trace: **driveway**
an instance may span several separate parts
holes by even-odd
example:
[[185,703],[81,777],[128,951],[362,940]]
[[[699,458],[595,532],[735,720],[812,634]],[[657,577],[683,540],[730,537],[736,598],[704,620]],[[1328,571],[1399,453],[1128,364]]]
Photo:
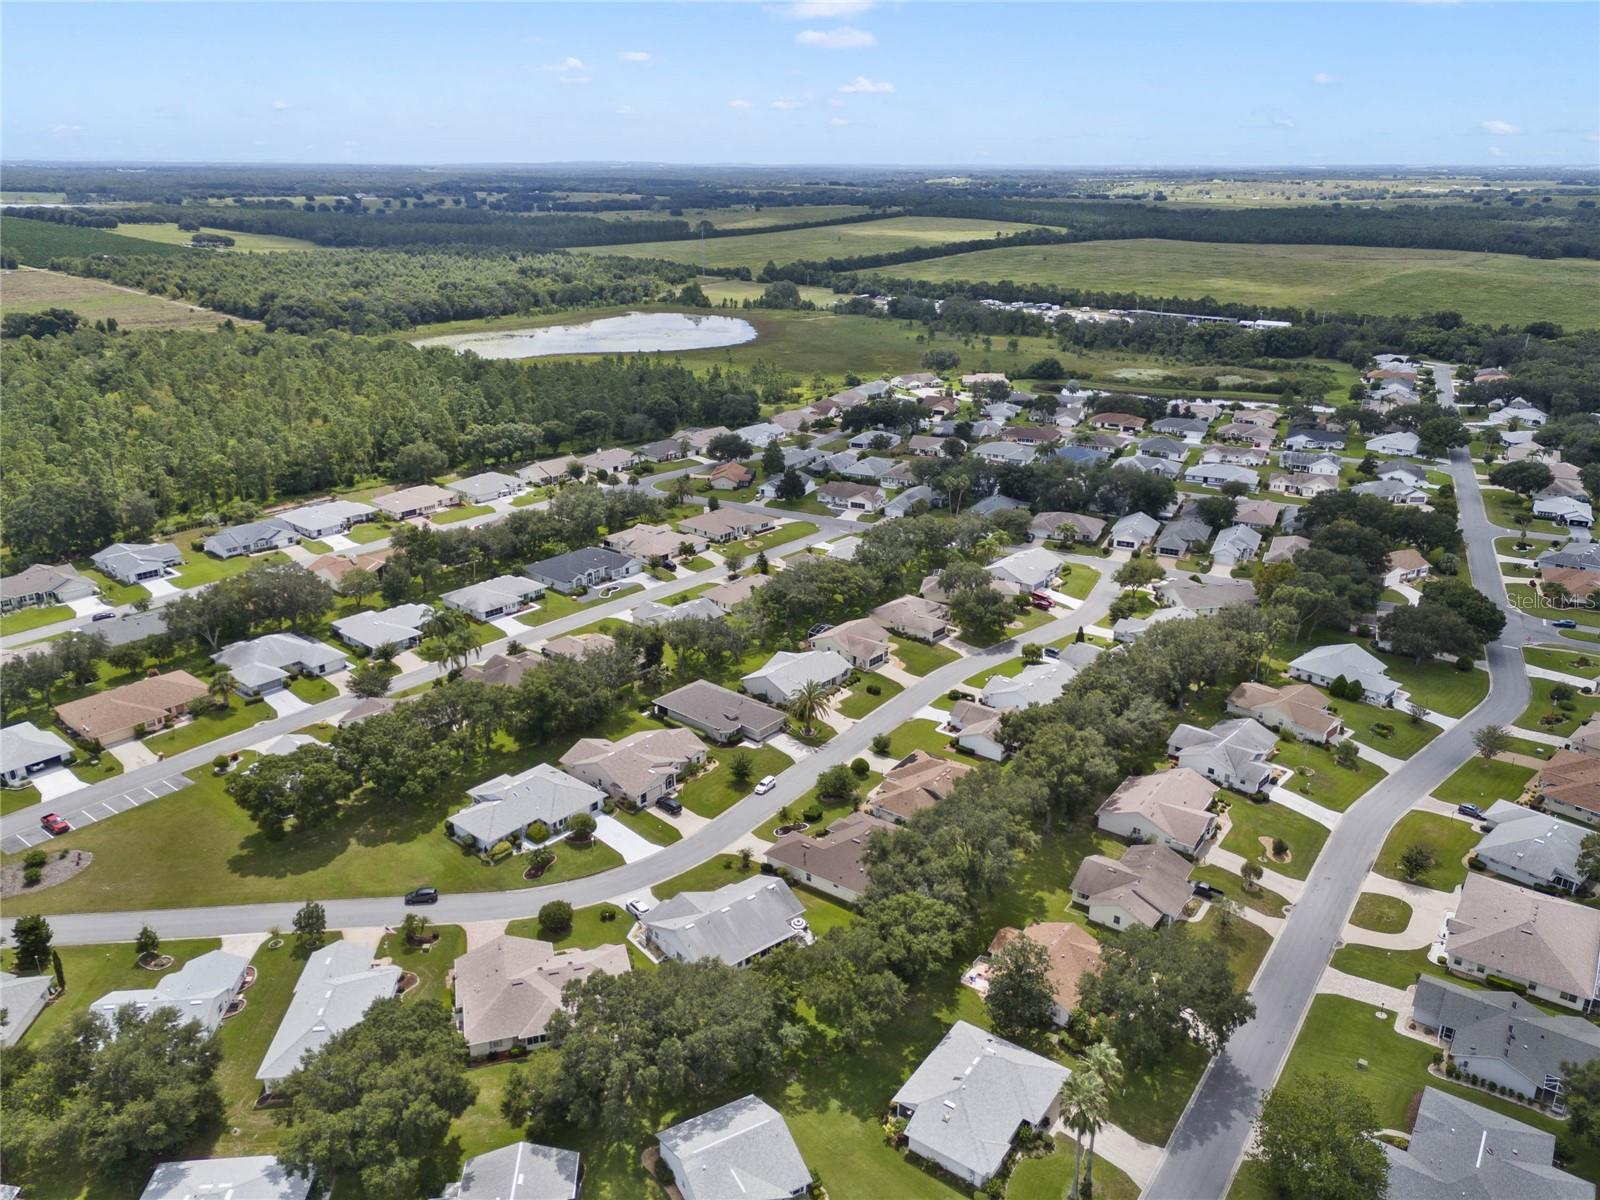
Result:
[[648,840],[612,816],[602,813],[596,815],[597,836],[621,855],[626,863],[637,862],[658,852],[662,847]]
[[30,782],[38,789],[41,803],[52,803],[84,787],[85,783],[64,766],[56,766],[30,777]]
[[86,617],[102,611],[115,611],[97,596],[92,596],[70,601],[68,605],[76,617]]
[[272,708],[275,714],[280,717],[287,717],[306,710],[310,705],[298,697],[286,687],[265,693],[262,698],[267,705]]
[[152,600],[163,598],[175,597],[181,590],[168,578],[146,580],[144,584]]
[[126,771],[155,764],[159,761],[155,753],[138,740],[132,739],[115,745],[105,747],[105,750],[118,760]]
[[340,553],[357,549],[358,543],[343,535],[332,535],[321,540],[329,547],[331,552]]

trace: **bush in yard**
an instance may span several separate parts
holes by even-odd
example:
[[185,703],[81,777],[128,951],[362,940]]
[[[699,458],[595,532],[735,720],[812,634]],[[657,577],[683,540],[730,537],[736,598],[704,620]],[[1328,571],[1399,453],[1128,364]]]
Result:
[[802,814],[802,818],[808,823],[814,823],[820,821],[823,815],[823,808],[819,805],[814,805],[805,809]]
[[1354,743],[1346,739],[1336,744],[1333,754],[1335,763],[1342,768],[1349,770],[1357,769],[1359,762],[1359,754]]
[[1470,657],[1464,655],[1456,658],[1454,665],[1457,670],[1464,673],[1469,672],[1475,667]]
[[1276,858],[1282,858],[1288,854],[1289,850],[1288,843],[1281,837],[1274,836],[1271,843],[1272,853]]
[[12,935],[17,964],[25,970],[42,970],[50,958],[52,937],[52,931],[46,919],[38,914],[19,917],[14,924]]
[[161,945],[161,940],[157,931],[147,924],[142,927],[136,936],[135,947],[137,955],[141,958],[149,956],[153,957],[159,953]]
[[870,767],[867,761],[863,758],[857,756],[850,764],[850,769],[854,775],[859,778],[864,777],[869,773]]
[[547,937],[561,937],[571,932],[573,921],[573,909],[571,904],[565,901],[558,900],[548,902],[540,908],[538,915],[540,933]]
[[737,786],[742,787],[748,784],[753,776],[754,765],[751,757],[747,752],[739,751],[729,757],[727,764],[731,779]]
[[581,843],[585,843],[592,840],[598,827],[595,817],[587,812],[580,812],[571,817],[567,824],[569,840]]
[[304,946],[313,949],[321,946],[325,938],[326,928],[326,914],[322,905],[313,901],[308,901],[297,911],[293,923],[293,928]]
[[882,690],[879,684],[873,683],[868,683],[864,689],[866,693],[871,696],[877,696],[881,695]]
[[537,873],[541,873],[552,865],[556,858],[555,852],[547,847],[542,847],[532,852],[528,857],[529,870]]
[[1409,881],[1416,881],[1435,864],[1436,856],[1434,849],[1429,844],[1418,842],[1407,846],[1400,855],[1398,865],[1403,877]]
[[47,853],[40,849],[31,849],[23,856],[23,867],[36,867],[41,868],[46,865],[48,858]]
[[848,767],[839,764],[825,770],[819,775],[817,783],[817,794],[820,799],[839,802],[845,802],[853,799],[856,794],[856,783]]
[[488,856],[491,861],[498,863],[511,855],[514,849],[510,842],[502,839],[491,846],[488,852]]
[[23,881],[24,887],[29,888],[35,887],[42,882],[42,868],[37,866],[25,866],[23,870]]
[[527,840],[536,844],[541,843],[549,839],[551,831],[548,825],[543,821],[534,821],[528,825],[525,834]]
[[891,740],[888,734],[877,734],[872,740],[871,747],[873,752],[880,755],[887,755],[891,744]]
[[1390,738],[1394,732],[1394,728],[1391,724],[1384,722],[1376,722],[1370,727],[1374,735],[1385,739]]

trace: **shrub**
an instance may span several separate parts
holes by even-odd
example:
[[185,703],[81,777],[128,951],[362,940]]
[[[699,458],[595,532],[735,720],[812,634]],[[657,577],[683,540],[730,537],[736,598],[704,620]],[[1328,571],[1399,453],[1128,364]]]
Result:
[[592,839],[597,829],[597,823],[593,815],[587,812],[580,812],[571,817],[567,824],[569,839],[582,843]]
[[1456,658],[1454,665],[1456,670],[1464,673],[1473,670],[1473,662],[1469,656],[1463,655]]
[[850,769],[855,776],[860,777],[864,777],[870,772],[870,767],[867,761],[863,758],[857,756],[850,764]]
[[802,814],[802,819],[809,823],[814,823],[820,821],[823,815],[823,808],[819,805],[812,805],[804,810]]
[[610,905],[603,905],[600,910],[598,916],[599,921],[603,923],[609,923],[615,921],[618,915],[618,910]]
[[23,861],[24,867],[37,867],[41,868],[46,864],[48,857],[46,852],[37,848],[28,851],[24,856]]
[[1375,735],[1386,739],[1392,736],[1394,732],[1394,728],[1391,724],[1384,722],[1375,722],[1371,727],[1372,731]]
[[1280,837],[1274,836],[1272,840],[1272,852],[1275,857],[1281,858],[1289,852],[1289,847],[1286,841]]
[[510,856],[513,852],[513,847],[509,841],[501,840],[491,846],[488,852],[488,856],[492,862],[499,862]]
[[23,873],[23,881],[25,887],[33,887],[38,885],[42,880],[42,868],[37,866],[25,866]]
[[556,900],[547,903],[540,908],[538,915],[539,926],[541,934],[550,937],[559,937],[571,932],[573,921],[573,907],[568,901]]
[[868,683],[864,689],[866,693],[871,696],[879,696],[882,692],[880,685],[873,683]]
[[535,843],[542,843],[550,837],[550,827],[543,821],[534,821],[527,827],[525,835],[528,841]]
[[871,748],[874,753],[882,755],[888,755],[890,748],[891,740],[888,734],[878,734],[872,739]]

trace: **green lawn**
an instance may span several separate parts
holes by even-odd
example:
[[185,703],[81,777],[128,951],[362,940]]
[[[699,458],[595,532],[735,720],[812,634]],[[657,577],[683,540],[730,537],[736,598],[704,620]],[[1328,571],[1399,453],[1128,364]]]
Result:
[[211,708],[194,715],[192,719],[178,728],[143,739],[145,746],[154,753],[169,756],[245,729],[275,716],[274,710],[262,700],[247,702],[239,695],[230,695],[227,708]]
[[[863,672],[861,676],[861,681],[850,689],[849,693],[838,705],[838,711],[843,716],[858,719],[865,716],[903,690],[900,684],[875,672]],[[876,695],[869,693],[868,688],[874,686],[879,690]]]
[[1075,599],[1081,600],[1086,598],[1100,579],[1100,572],[1092,567],[1074,563],[1069,563],[1064,565],[1062,574],[1055,590]]
[[433,525],[443,526],[491,514],[495,511],[490,505],[463,504],[445,509],[432,515],[430,520]]
[[[1066,1195],[1071,1186],[1075,1155],[1073,1138],[1064,1136],[1056,1136],[1054,1153],[1039,1157],[1020,1159],[1013,1166],[1005,1194],[1006,1200],[1059,1200]],[[1137,1200],[1140,1190],[1130,1178],[1097,1152],[1093,1165],[1092,1194],[1099,1200]]]
[[[1236,798],[1229,809],[1231,828],[1222,843],[1223,848],[1281,874],[1298,879],[1306,878],[1328,835],[1326,827],[1275,802],[1260,803]],[[1290,859],[1286,863],[1269,859],[1261,842],[1262,838],[1280,837],[1289,845]]]
[[378,946],[377,957],[390,959],[405,971],[418,977],[418,986],[406,994],[406,1002],[427,1002],[450,1004],[451,998],[446,986],[446,978],[458,957],[466,951],[466,937],[462,927],[454,925],[431,925],[424,935],[439,934],[438,941],[415,946],[409,944],[399,931],[384,935]]
[[[581,597],[567,596],[553,590],[547,590],[539,601],[537,609],[517,616],[519,623],[532,627],[560,618],[570,616],[588,609],[639,591],[642,585],[627,584],[604,598],[592,592]],[[487,626],[491,631],[491,638],[500,636],[493,626]]]
[[1531,584],[1521,583],[1507,583],[1506,588],[1510,604],[1518,610],[1543,620],[1572,619],[1580,626],[1593,628],[1600,627],[1600,610],[1582,605],[1559,607],[1548,604],[1542,595],[1535,590]]
[[[712,750],[704,771],[681,786],[677,797],[689,810],[703,817],[715,817],[751,792],[754,784],[767,775],[777,775],[794,762],[789,756],[772,746],[762,746],[755,748],[717,748]],[[748,781],[742,784],[735,782],[727,765],[731,757],[742,754],[750,759],[752,768]]]
[[0,791],[0,815],[7,815],[38,803],[41,797],[35,785],[30,784],[22,787],[7,787]]
[[1349,922],[1363,929],[1384,933],[1400,933],[1407,928],[1413,911],[1411,906],[1399,898],[1377,893],[1362,892],[1359,896]]
[[814,494],[809,494],[798,500],[771,500],[766,502],[766,507],[786,512],[828,516],[834,516],[834,511],[816,499]]
[[325,678],[310,676],[297,676],[289,682],[288,689],[296,697],[309,704],[316,704],[334,698],[339,694],[337,688]]
[[1523,652],[1527,665],[1574,675],[1592,680],[1600,679],[1600,657],[1532,647],[1526,647]]
[[[1414,718],[1408,713],[1392,709],[1378,708],[1361,701],[1330,700],[1329,708],[1339,717],[1354,739],[1385,754],[1399,758],[1408,758],[1419,751],[1441,732],[1440,728],[1430,722]],[[1378,732],[1376,726],[1387,726],[1389,733]]]
[[1189,873],[1192,880],[1211,884],[1222,889],[1228,897],[1247,907],[1272,917],[1284,917],[1286,902],[1283,897],[1258,884],[1254,890],[1247,890],[1241,877],[1218,866],[1203,864],[1197,866]]
[[28,607],[0,616],[0,636],[12,636],[70,619],[74,616],[71,606],[65,605]]
[[369,544],[391,537],[397,525],[384,521],[365,521],[351,526],[343,535],[356,544]]
[[938,732],[938,726],[928,720],[913,720],[903,724],[891,733],[889,757],[898,760],[907,756],[916,748],[953,760],[978,765],[982,760],[954,747],[947,736]]
[[1496,800],[1517,800],[1536,771],[1532,768],[1498,760],[1486,760],[1478,756],[1460,768],[1431,793],[1438,799],[1450,804],[1473,803],[1486,810]]
[[920,677],[925,676],[960,657],[958,653],[946,646],[928,644],[893,634],[889,637],[893,648],[893,655],[907,672]]
[[185,552],[184,559],[172,581],[179,589],[189,589],[209,584],[238,575],[261,563],[281,563],[291,561],[287,555],[279,551],[250,556],[242,555],[226,559],[216,558],[197,548],[191,548]]
[[[1514,724],[1518,727],[1565,737],[1571,734],[1593,713],[1600,710],[1600,697],[1579,694],[1575,686],[1541,678],[1530,678],[1531,698],[1530,705]],[[1559,703],[1553,699],[1552,689],[1565,686],[1575,693],[1568,699]]]
[[99,590],[101,600],[108,605],[117,606],[133,604],[141,600],[147,600],[151,597],[148,589],[141,584],[126,585],[117,582],[102,573],[89,564],[87,559],[73,564],[78,572],[96,584]]
[[631,813],[618,805],[610,815],[647,840],[657,845],[669,845],[681,839],[682,835],[676,826],[657,815],[655,809],[644,809]]
[[1417,664],[1410,659],[1379,653],[1386,664],[1389,676],[1408,692],[1411,701],[1448,716],[1459,717],[1466,715],[1487,695],[1489,684],[1488,673],[1477,668],[1465,672],[1458,670],[1452,662],[1433,661]]
[[[1424,947],[1411,950],[1394,950],[1356,943],[1348,943],[1334,952],[1330,963],[1334,968],[1344,973],[1372,980],[1393,987],[1403,989],[1415,982],[1419,974],[1428,974],[1441,978],[1449,977],[1445,971],[1428,960],[1428,949]],[[1455,979],[1464,985],[1469,981]]]
[[789,522],[752,539],[722,547],[724,554],[735,551],[743,552],[752,558],[760,551],[770,551],[775,547],[817,533],[819,527],[813,522],[796,520]]
[[808,829],[808,833],[826,829],[834,822],[856,810],[858,804],[883,778],[880,773],[869,771],[866,775],[857,779],[855,799],[841,801],[824,801],[818,796],[816,788],[811,789],[795,802],[786,806],[773,818],[757,830],[758,836],[767,841],[777,841],[777,828],[789,822],[802,819],[802,814],[814,804],[822,809],[822,817]]
[[1438,890],[1452,890],[1463,883],[1467,872],[1465,857],[1477,843],[1481,836],[1473,825],[1465,821],[1426,811],[1413,811],[1408,813],[1392,828],[1379,854],[1373,869],[1387,878],[1404,879],[1397,861],[1407,847],[1420,843],[1432,848],[1435,864],[1413,882]]
[[1384,770],[1364,759],[1358,759],[1352,769],[1337,764],[1331,751],[1324,747],[1304,742],[1281,740],[1273,763],[1292,768],[1297,773],[1282,786],[1324,807],[1342,812],[1385,776]]

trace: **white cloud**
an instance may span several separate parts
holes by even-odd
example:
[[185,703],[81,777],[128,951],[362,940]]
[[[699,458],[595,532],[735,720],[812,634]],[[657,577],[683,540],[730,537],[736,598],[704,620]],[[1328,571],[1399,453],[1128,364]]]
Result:
[[874,0],[795,0],[795,2],[768,9],[782,19],[803,20],[828,19],[845,19],[863,14],[874,7]]
[[586,66],[581,59],[569,56],[559,62],[543,65],[542,70],[549,72],[563,73],[587,70]]
[[623,61],[633,63],[647,63],[653,60],[650,53],[644,51],[632,50],[621,52],[620,57]]
[[1490,134],[1507,136],[1519,134],[1522,130],[1512,123],[1502,119],[1492,119],[1481,122],[1481,128]]
[[1338,82],[1339,76],[1327,71],[1318,71],[1313,75],[1312,79],[1315,84],[1325,86]]
[[836,128],[847,126],[850,122],[844,117],[835,116],[829,119],[829,125]]
[[635,110],[630,104],[618,104],[614,111],[619,115],[631,115]]
[[1281,116],[1276,116],[1270,119],[1272,125],[1279,128],[1290,129],[1296,128],[1296,124],[1292,119]]
[[777,110],[784,111],[788,111],[800,108],[804,106],[804,101],[786,97],[779,97],[771,102],[770,107]]
[[280,112],[287,110],[289,107],[288,101],[281,99],[277,99],[271,102],[271,106],[272,110]]
[[796,35],[795,40],[797,45],[833,50],[859,49],[876,45],[876,39],[872,33],[849,26],[840,26],[833,29],[824,31],[812,29],[804,30]]
[[752,102],[746,99],[738,98],[727,101],[727,107],[735,109],[749,109],[753,107]]
[[59,124],[52,127],[51,131],[51,135],[57,137],[69,137],[76,136],[82,132],[82,126],[75,124]]
[[838,89],[842,93],[891,93],[895,91],[895,87],[892,83],[884,81],[875,81],[865,76],[859,75],[851,82],[843,85]]

